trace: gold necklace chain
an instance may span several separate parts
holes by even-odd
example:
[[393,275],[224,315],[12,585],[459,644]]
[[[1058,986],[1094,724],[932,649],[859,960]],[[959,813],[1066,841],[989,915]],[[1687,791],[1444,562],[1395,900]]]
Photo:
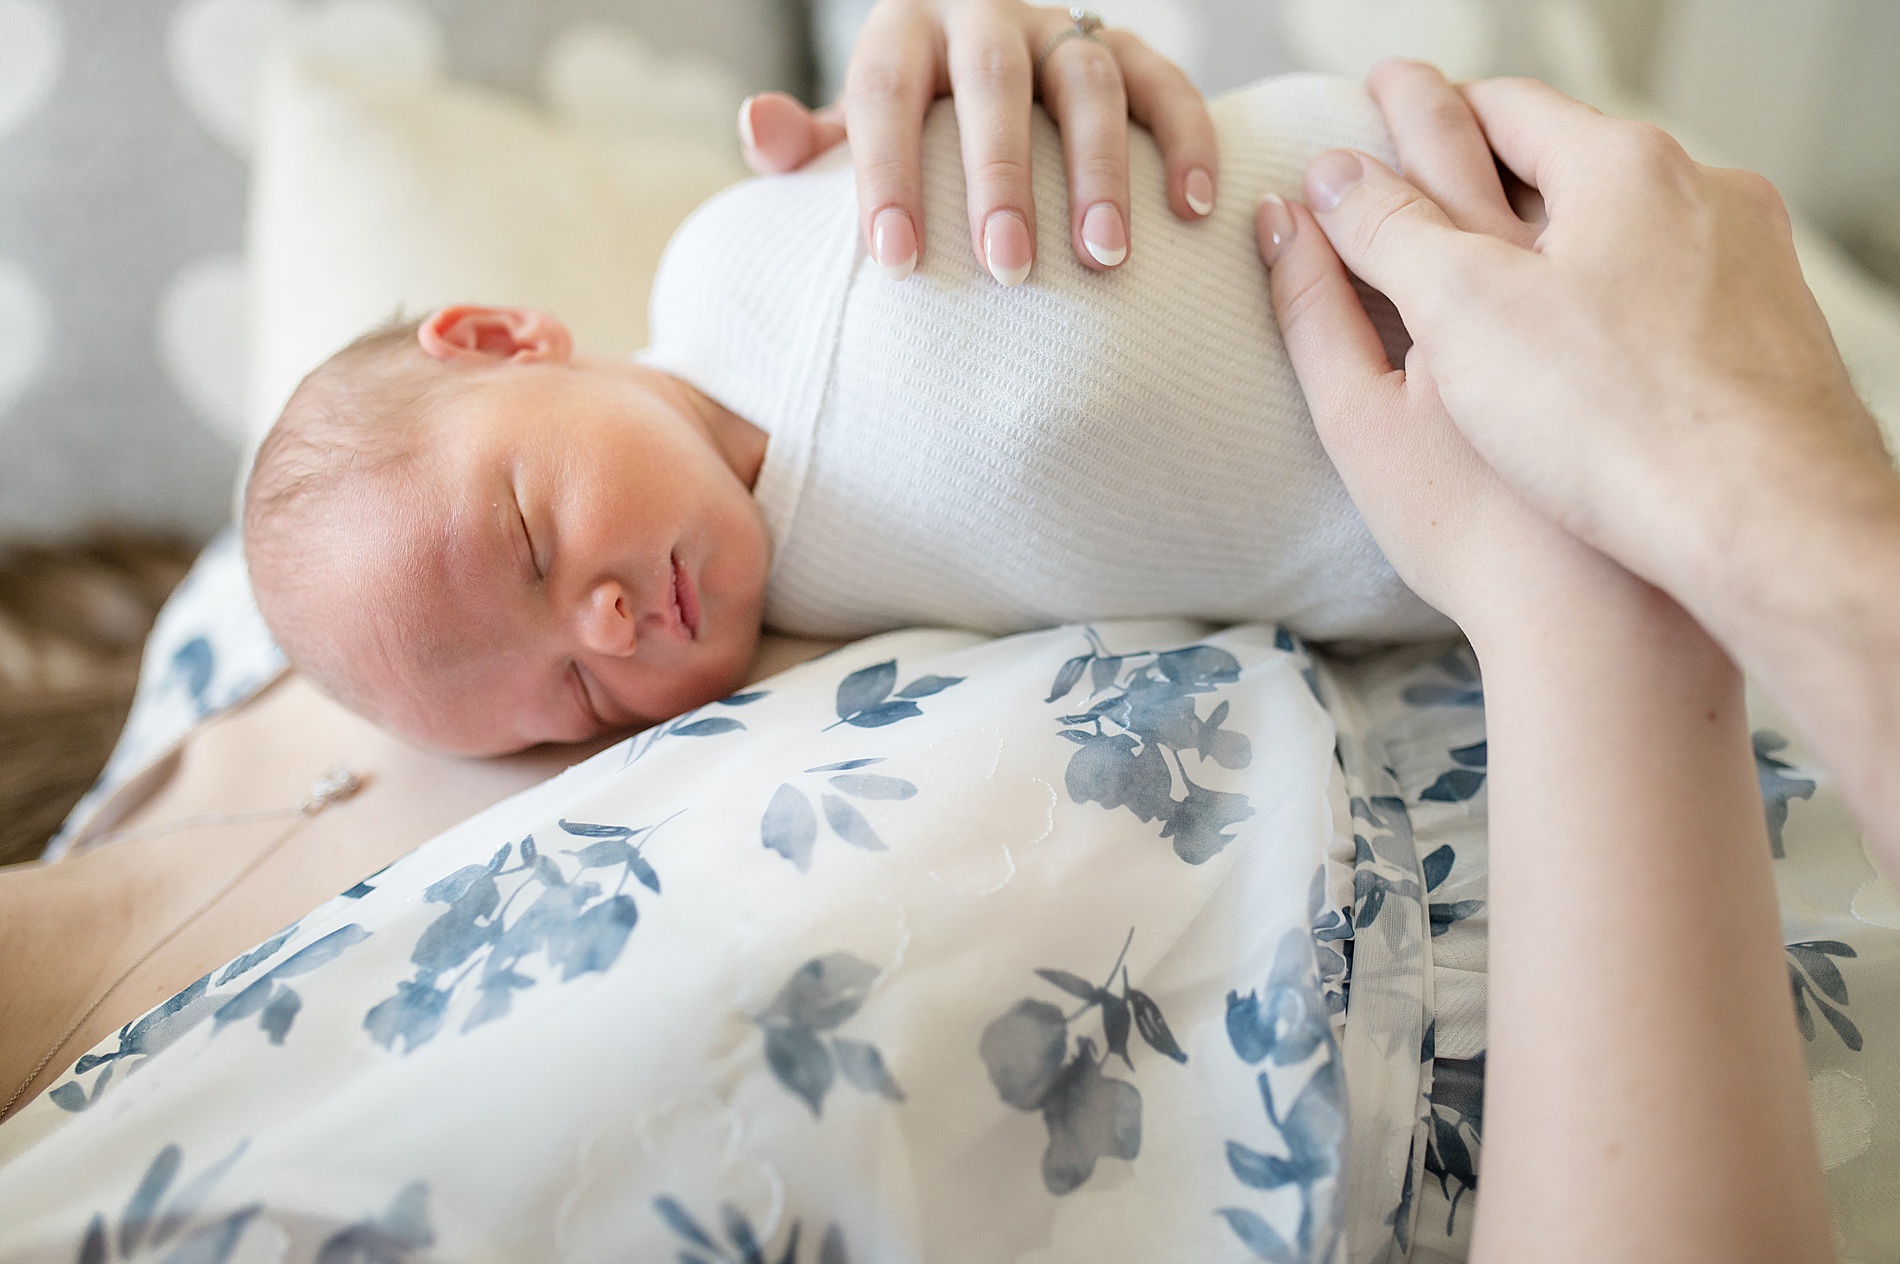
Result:
[[155,836],[194,826],[244,823],[295,817],[289,826],[215,893],[143,951],[130,965],[123,969],[62,1033],[56,1042],[36,1064],[0,1110],[0,1121],[5,1119],[44,1070],[115,991],[144,964],[231,893],[288,843],[302,827],[327,807],[350,798],[364,786],[363,778],[345,765],[339,765],[317,777],[309,793],[290,808],[235,814],[198,814],[155,826],[99,835],[93,842]]

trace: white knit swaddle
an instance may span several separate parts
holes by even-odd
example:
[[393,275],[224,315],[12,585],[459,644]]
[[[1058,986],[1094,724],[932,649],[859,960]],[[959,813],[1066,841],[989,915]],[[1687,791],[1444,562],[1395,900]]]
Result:
[[1147,132],[1130,129],[1132,253],[1114,273],[1092,273],[1072,256],[1059,134],[1039,110],[1034,123],[1034,189],[1039,212],[1037,266],[1025,286],[1006,290],[985,273],[970,252],[956,118],[948,101],[931,110],[923,139],[927,250],[916,274],[901,283],[886,280],[860,246],[853,177],[842,149],[797,174],[752,181],[722,193],[695,213],[670,244],[653,292],[647,362],[689,382],[771,434],[757,490],[775,542],[766,621],[790,633],[847,637],[912,624],[946,624],[999,633],[1096,618],[1179,614],[1221,621],[1274,620],[1309,638],[1405,638],[1443,633],[1451,626],[1404,587],[1375,546],[1320,446],[1274,324],[1252,223],[1262,193],[1297,196],[1306,162],[1321,150],[1348,145],[1391,159],[1391,145],[1373,105],[1356,84],[1299,75],[1236,91],[1211,104],[1221,146],[1219,206],[1204,223],[1182,224],[1166,207],[1159,154]]

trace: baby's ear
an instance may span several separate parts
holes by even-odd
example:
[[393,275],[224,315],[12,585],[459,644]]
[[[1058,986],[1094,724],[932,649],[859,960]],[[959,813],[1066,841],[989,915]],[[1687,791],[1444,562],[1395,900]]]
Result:
[[483,359],[563,363],[572,357],[572,336],[561,320],[547,313],[528,308],[457,305],[440,309],[421,321],[416,338],[424,353],[443,363]]

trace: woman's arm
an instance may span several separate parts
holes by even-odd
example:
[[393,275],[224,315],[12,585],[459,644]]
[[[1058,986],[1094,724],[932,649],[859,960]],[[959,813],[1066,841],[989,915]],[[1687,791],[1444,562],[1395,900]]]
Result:
[[1030,117],[1032,100],[1041,99],[1061,130],[1068,181],[1072,249],[1084,266],[1102,271],[1119,265],[1131,247],[1126,123],[1130,119],[1152,131],[1163,156],[1169,205],[1181,219],[1201,219],[1213,211],[1219,174],[1216,138],[1203,98],[1181,70],[1126,31],[1106,27],[1089,38],[1055,38],[1076,26],[1067,9],[1032,7],[1017,0],[880,0],[867,17],[851,56],[845,88],[838,103],[815,114],[784,94],[760,94],[742,106],[739,125],[747,160],[759,172],[787,172],[850,136],[864,242],[873,259],[894,279],[909,275],[925,248],[920,140],[925,112],[938,96],[953,95],[963,144],[971,246],[1000,283],[1019,284],[1033,265],[1038,210],[1031,190]]
[[1473,1238],[1473,1260],[1787,1262],[1832,1259],[1829,1223],[1799,1041],[1790,1006],[1771,862],[1738,672],[1698,625],[1661,592],[1628,578],[1582,589],[1569,609],[1557,603],[1473,638],[1484,674],[1489,745],[1490,878],[1489,1011],[1483,1186]]
[[[1259,215],[1263,252],[1272,262],[1273,300],[1321,436],[1380,544],[1414,589],[1465,627],[1483,666],[1490,751],[1490,981],[1483,1188],[1473,1242],[1474,1260],[1783,1262],[1831,1259],[1829,1220],[1782,953],[1771,864],[1737,670],[1678,604],[1538,514],[1465,442],[1440,403],[1430,347],[1415,347],[1403,370],[1391,368],[1343,267],[1307,208],[1267,202]],[[1442,80],[1412,85],[1415,116],[1435,119],[1432,129],[1394,129],[1407,169],[1437,183],[1469,231],[1521,238],[1535,232],[1513,215],[1474,123],[1448,130],[1460,100]]]

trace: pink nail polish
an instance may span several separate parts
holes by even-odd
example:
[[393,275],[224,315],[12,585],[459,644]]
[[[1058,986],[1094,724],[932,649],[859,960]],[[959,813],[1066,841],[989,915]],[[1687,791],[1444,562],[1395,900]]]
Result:
[[873,222],[872,241],[872,256],[883,274],[892,281],[902,281],[914,272],[918,256],[916,235],[910,216],[899,208],[892,207],[881,210]]
[[1268,194],[1260,202],[1258,212],[1260,223],[1260,241],[1264,260],[1270,267],[1277,262],[1296,233],[1297,225],[1283,199],[1276,195]]
[[1128,256],[1128,237],[1121,213],[1112,203],[1099,203],[1089,208],[1082,221],[1081,234],[1084,245],[1096,262],[1107,268],[1117,267]]
[[1210,175],[1205,169],[1197,167],[1190,170],[1185,177],[1183,189],[1184,197],[1190,207],[1198,216],[1205,217],[1211,214],[1215,205],[1214,186]]
[[998,282],[1007,287],[1019,286],[1028,276],[1032,263],[1032,244],[1025,219],[1020,213],[1013,211],[998,211],[991,214],[985,224],[983,239],[986,266]]
[[1364,177],[1364,167],[1358,155],[1348,150],[1333,150],[1319,155],[1308,167],[1305,179],[1308,205],[1318,214],[1333,211],[1344,198]]

